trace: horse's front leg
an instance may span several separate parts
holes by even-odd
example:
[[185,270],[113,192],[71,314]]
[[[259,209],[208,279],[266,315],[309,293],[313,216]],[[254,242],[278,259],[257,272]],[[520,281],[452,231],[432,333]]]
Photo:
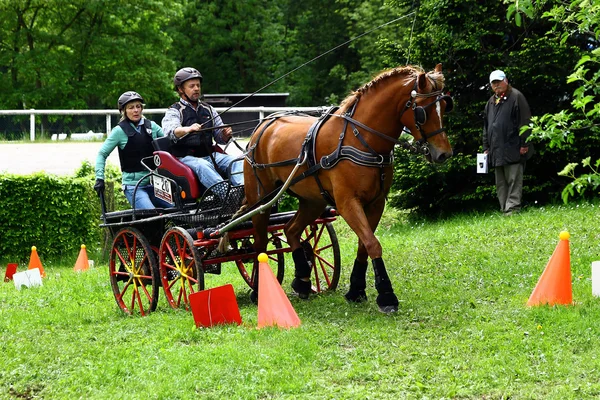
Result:
[[307,299],[312,291],[312,287],[310,279],[311,270],[314,268],[314,255],[313,250],[308,241],[302,242],[301,237],[303,231],[307,225],[315,220],[322,212],[326,205],[318,204],[310,204],[302,198],[299,202],[299,208],[293,218],[288,222],[284,228],[285,234],[292,251],[292,256],[295,267],[295,276],[291,285],[293,290],[303,299]]
[[359,239],[359,246],[351,277],[350,291],[345,295],[349,301],[361,301],[367,298],[364,290],[366,286],[366,277],[367,261],[365,253],[371,258],[375,277],[375,286],[378,293],[377,302],[380,311],[385,313],[396,312],[398,308],[398,300],[395,294],[382,257],[382,246],[374,234],[376,228],[380,220],[385,204],[385,198],[374,202],[365,210],[357,199],[350,199],[338,204],[338,211],[357,235]]
[[367,300],[366,290],[366,274],[368,266],[368,254],[365,247],[359,239],[357,254],[350,277],[350,286],[349,291],[345,294],[345,298],[349,301],[359,303]]

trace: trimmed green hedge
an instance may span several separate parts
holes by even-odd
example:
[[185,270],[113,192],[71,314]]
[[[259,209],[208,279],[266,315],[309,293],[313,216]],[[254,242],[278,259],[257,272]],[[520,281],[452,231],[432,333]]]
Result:
[[[39,173],[25,176],[9,174],[0,174],[0,259],[22,262],[29,260],[32,246],[36,246],[41,258],[60,258],[78,253],[82,244],[86,244],[88,252],[98,250],[102,247],[103,231],[99,226],[101,212],[99,199],[94,189],[93,167],[86,161],[74,176],[58,176]],[[120,172],[115,167],[107,169],[108,183],[106,197],[112,209],[122,209],[123,201],[127,204],[122,193],[113,194],[114,181],[120,181]]]
[[31,246],[35,245],[39,253],[49,257],[62,256],[79,250],[81,244],[96,246],[99,242],[98,227],[98,200],[94,199],[93,184],[88,180],[70,177],[60,177],[38,173],[30,176],[8,175],[0,175],[0,196],[2,206],[0,210],[0,258],[17,258],[20,262],[29,258],[31,251]]
[[[80,249],[81,244],[85,244],[89,252],[97,252],[110,245],[105,236],[105,230],[99,227],[101,211],[99,198],[93,188],[95,181],[93,166],[86,160],[73,176],[58,176],[41,173],[25,176],[9,174],[0,174],[0,260],[7,260],[24,263],[29,260],[32,246],[36,246],[42,260],[76,256]],[[129,204],[120,189],[121,173],[118,167],[108,164],[105,171],[106,181],[106,191],[105,196],[108,211],[130,209]],[[297,199],[291,196],[284,195],[279,204],[279,211],[297,210]]]

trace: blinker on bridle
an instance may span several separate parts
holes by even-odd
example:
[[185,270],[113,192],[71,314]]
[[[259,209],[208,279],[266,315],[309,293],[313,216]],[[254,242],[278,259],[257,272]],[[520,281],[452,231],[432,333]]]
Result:
[[[427,114],[426,109],[443,100],[446,106],[445,111],[446,113],[452,111],[453,107],[453,102],[452,97],[448,95],[444,95],[442,90],[437,90],[433,92],[424,94],[416,92],[418,81],[416,80],[412,91],[404,109],[400,115],[400,120],[407,109],[412,109],[415,125],[421,136],[420,140],[416,140],[413,146],[413,149],[427,156],[430,152],[427,142],[428,144],[428,139],[447,130],[444,126],[439,129],[430,133],[425,132],[422,127],[427,121]],[[423,98],[436,97],[434,101],[424,106],[419,106],[415,100],[419,97]]]

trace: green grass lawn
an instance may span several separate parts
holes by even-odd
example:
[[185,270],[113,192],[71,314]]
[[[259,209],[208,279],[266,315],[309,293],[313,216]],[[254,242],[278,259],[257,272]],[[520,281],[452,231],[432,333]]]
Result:
[[[368,275],[368,304],[347,304],[344,299],[357,240],[342,220],[335,223],[342,252],[342,275],[338,290],[305,301],[289,297],[303,324],[297,329],[257,328],[257,307],[250,302],[247,287],[233,264],[224,264],[222,276],[207,275],[207,287],[233,283],[244,325],[196,329],[191,313],[169,309],[162,295],[156,312],[145,318],[125,316],[116,305],[110,286],[106,266],[96,261],[96,267],[84,273],[73,273],[73,264],[47,268],[43,287],[16,290],[12,283],[0,284],[0,398],[91,399],[404,399],[575,399],[600,397],[600,300],[591,296],[591,262],[600,259],[600,210],[597,204],[585,204],[528,209],[509,219],[493,212],[462,215],[436,222],[410,220],[403,214],[388,208],[378,232],[388,270],[401,304],[398,312],[390,316],[378,313],[371,269]],[[570,232],[571,263],[574,305],[528,308],[525,304],[565,229]],[[290,261],[283,287],[288,292],[293,272]]]

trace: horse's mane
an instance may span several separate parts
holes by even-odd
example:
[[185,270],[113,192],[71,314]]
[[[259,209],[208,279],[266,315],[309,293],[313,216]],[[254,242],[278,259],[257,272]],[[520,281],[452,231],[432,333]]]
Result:
[[[408,66],[398,67],[382,71],[370,81],[355,91],[354,91],[344,99],[340,105],[340,109],[345,110],[359,100],[362,95],[375,86],[391,77],[402,76],[407,80],[411,80],[416,78],[420,75],[426,73],[421,66]],[[443,88],[444,84],[444,74],[433,71],[428,71],[427,75],[434,83],[435,87]]]

